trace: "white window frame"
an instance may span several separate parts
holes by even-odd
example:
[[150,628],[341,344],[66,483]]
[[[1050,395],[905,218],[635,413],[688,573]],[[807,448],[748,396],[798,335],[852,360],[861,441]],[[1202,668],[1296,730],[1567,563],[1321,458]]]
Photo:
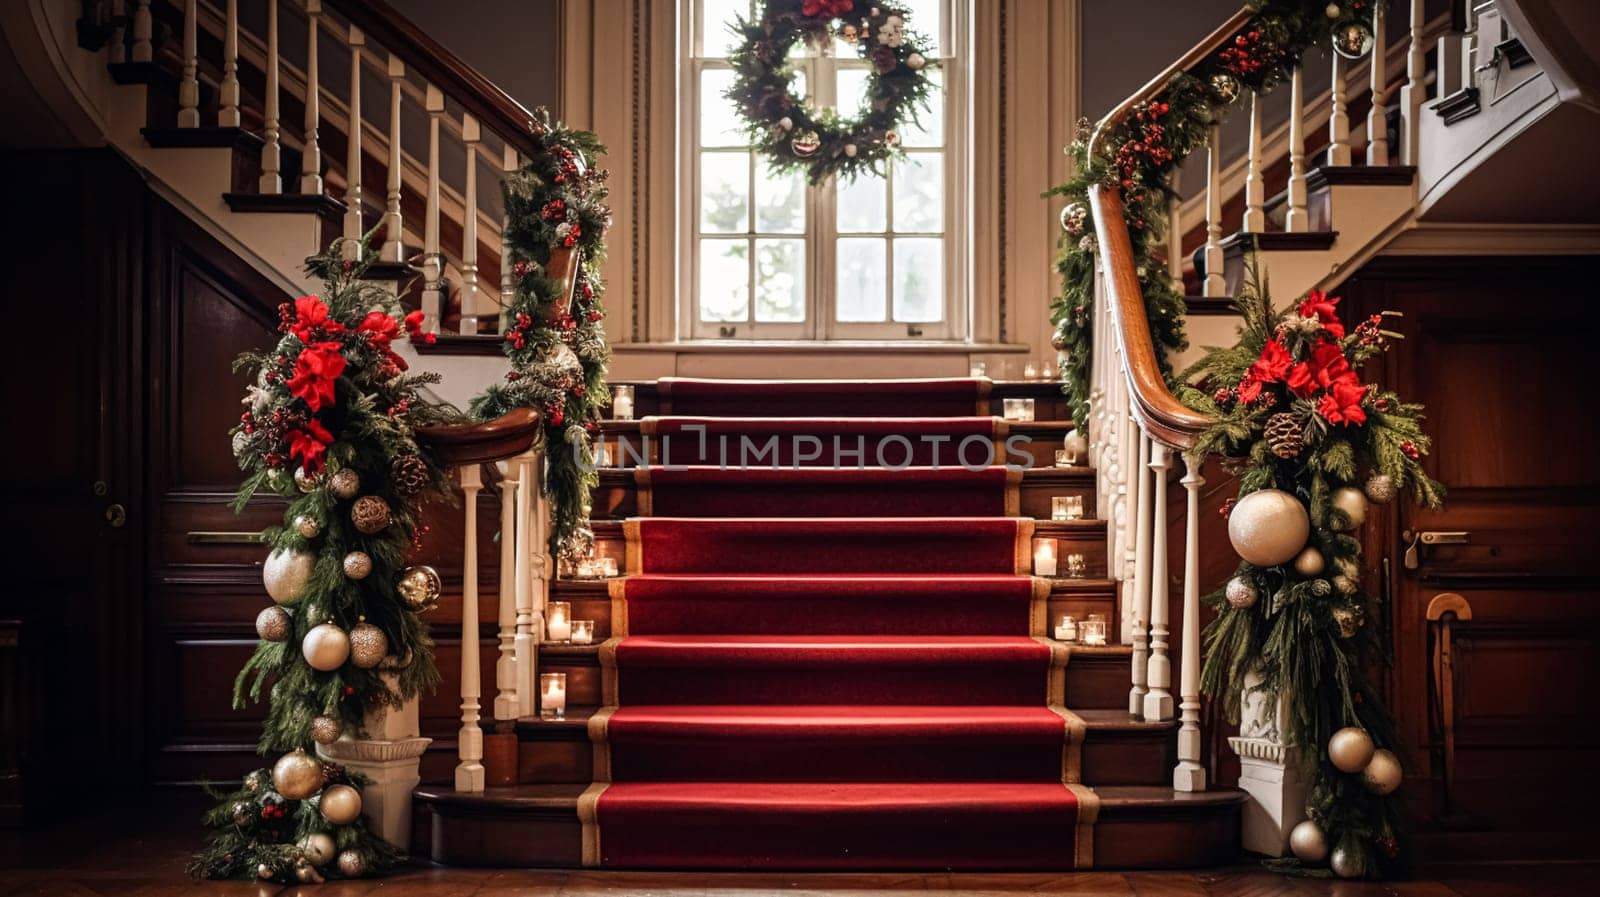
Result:
[[[806,227],[801,235],[758,234],[753,231],[705,236],[747,239],[753,253],[756,238],[767,236],[799,236],[805,240],[805,321],[801,323],[755,322],[755,286],[751,275],[747,319],[742,322],[702,322],[699,315],[700,191],[701,148],[700,144],[701,72],[728,66],[725,61],[702,57],[703,3],[698,0],[681,0],[678,169],[679,194],[678,312],[680,337],[692,339],[731,340],[783,340],[964,341],[970,338],[972,290],[969,200],[973,179],[968,162],[972,132],[969,93],[971,0],[945,0],[944,33],[938,35],[940,75],[944,83],[943,151],[944,157],[944,316],[940,322],[836,322],[836,246],[841,235],[837,227],[834,183],[805,188]],[[866,68],[866,60],[810,57],[803,64],[806,85],[821,106],[834,103],[835,68]],[[894,232],[892,180],[886,183],[885,232],[861,235],[883,239],[886,253],[886,317],[893,314],[893,247],[896,236],[918,236],[917,232]],[[752,188],[746,205],[750,223],[755,221],[756,199]],[[751,182],[766,160],[755,154],[751,167]]]

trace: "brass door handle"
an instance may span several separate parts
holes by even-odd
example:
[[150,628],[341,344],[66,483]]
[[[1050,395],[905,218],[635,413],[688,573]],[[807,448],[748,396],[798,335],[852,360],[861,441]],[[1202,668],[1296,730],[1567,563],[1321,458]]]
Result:
[[104,517],[108,525],[113,528],[120,528],[125,525],[127,518],[127,513],[125,507],[119,503],[113,503],[105,508],[104,513]]
[[1409,570],[1419,569],[1419,546],[1455,544],[1469,544],[1471,536],[1470,531],[1423,531],[1419,532],[1405,531],[1401,536],[1409,541],[1404,554],[1404,567]]
[[191,544],[258,544],[263,541],[263,531],[190,531],[186,533],[186,540]]

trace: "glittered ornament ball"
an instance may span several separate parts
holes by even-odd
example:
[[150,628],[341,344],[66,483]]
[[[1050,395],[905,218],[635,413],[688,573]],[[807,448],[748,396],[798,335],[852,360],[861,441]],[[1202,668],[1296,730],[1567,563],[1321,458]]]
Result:
[[341,468],[330,476],[328,482],[329,491],[336,497],[343,500],[354,498],[359,493],[361,481],[359,475],[353,468]]
[[263,564],[263,581],[269,595],[276,603],[286,605],[295,603],[303,596],[308,585],[315,565],[316,556],[309,552],[290,549],[275,549]]
[[380,497],[370,495],[359,498],[352,507],[350,514],[352,522],[359,531],[369,536],[378,533],[389,527],[391,520],[391,513],[388,503]]
[[1399,759],[1393,752],[1386,749],[1377,749],[1362,772],[1363,783],[1367,790],[1377,795],[1388,795],[1400,786],[1403,774]]
[[389,652],[388,640],[382,629],[370,623],[360,622],[349,631],[350,661],[359,668],[368,669],[378,666]]
[[313,740],[319,744],[330,744],[338,740],[342,733],[342,723],[336,718],[323,715],[313,719],[311,726],[311,733]]
[[1367,480],[1363,490],[1369,501],[1379,504],[1384,504],[1393,500],[1397,492],[1397,488],[1392,477],[1382,474],[1375,474]]
[[263,609],[258,615],[255,625],[258,636],[264,640],[272,642],[281,642],[287,639],[291,625],[291,617],[281,606],[273,605]]
[[298,749],[283,755],[274,765],[272,772],[273,787],[283,797],[290,800],[303,800],[315,794],[323,786],[323,774],[322,763],[302,750]]
[[368,870],[367,862],[361,854],[354,850],[345,850],[340,853],[337,859],[337,866],[341,875],[347,878],[359,878],[364,876]]
[[1253,565],[1267,567],[1280,565],[1294,558],[1304,547],[1310,532],[1310,521],[1304,505],[1294,495],[1281,490],[1267,489],[1251,493],[1238,500],[1229,516],[1228,531],[1231,544],[1240,557]]
[[342,568],[345,576],[352,580],[363,580],[371,574],[373,567],[373,562],[370,555],[362,551],[352,551],[345,555],[342,561]]
[[1245,577],[1235,576],[1228,581],[1225,592],[1226,598],[1230,606],[1240,609],[1248,608],[1255,605],[1259,597],[1259,593],[1255,584]]
[[315,517],[303,514],[296,517],[295,522],[296,531],[303,539],[313,539],[320,535],[322,528],[321,523]]

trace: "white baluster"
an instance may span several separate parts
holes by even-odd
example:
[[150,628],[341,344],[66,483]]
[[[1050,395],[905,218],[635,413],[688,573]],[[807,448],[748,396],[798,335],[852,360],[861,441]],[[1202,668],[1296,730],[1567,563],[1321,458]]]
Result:
[[1261,233],[1266,230],[1265,201],[1265,187],[1262,169],[1263,159],[1262,139],[1263,121],[1263,101],[1262,94],[1252,91],[1250,106],[1246,178],[1245,183],[1245,210],[1241,229],[1249,233]]
[[462,725],[458,735],[458,764],[455,771],[456,791],[479,792],[485,789],[485,771],[483,765],[483,735],[480,723],[480,646],[477,527],[477,497],[482,485],[479,464],[464,464],[460,470],[460,480],[464,495],[465,514],[463,572],[463,596],[461,618],[461,697]]
[[1331,108],[1329,122],[1329,145],[1326,157],[1328,165],[1350,166],[1352,157],[1349,139],[1348,94],[1346,82],[1346,62],[1342,55],[1333,52],[1330,94]]
[[345,259],[358,260],[364,251],[360,241],[363,235],[362,208],[363,196],[362,173],[362,130],[361,104],[362,56],[365,45],[364,33],[353,24],[348,30],[348,42],[351,52],[351,70],[347,140],[345,212],[343,224],[344,250]]
[[424,280],[421,307],[424,314],[424,327],[430,332],[437,332],[441,325],[444,304],[443,259],[440,248],[440,129],[445,106],[442,92],[430,83],[425,92],[425,109],[429,116],[428,175],[424,225],[424,251],[422,272]]
[[218,125],[222,127],[239,127],[241,123],[240,104],[240,87],[237,74],[238,66],[238,23],[237,0],[227,0],[225,11],[223,55],[223,75],[219,89],[219,102]]
[[1182,248],[1183,236],[1181,225],[1181,170],[1174,170],[1170,178],[1171,194],[1168,205],[1167,240],[1168,245],[1166,253],[1169,279],[1173,288],[1179,295],[1183,295],[1185,291],[1182,274],[1183,252]]
[[516,631],[519,564],[517,517],[518,464],[514,460],[506,464],[506,474],[500,484],[501,517],[500,522],[500,570],[498,627],[499,653],[496,668],[497,695],[494,706],[494,719],[499,720],[514,720],[521,714],[515,641]]
[[[510,307],[515,300],[516,296],[513,267],[514,263],[506,237],[510,230],[510,221],[508,216],[502,218],[500,257],[501,270],[500,289],[500,306],[502,310]],[[517,150],[508,144],[503,148],[502,165],[502,181],[508,181],[521,165]]]
[[1149,652],[1147,627],[1150,616],[1150,592],[1149,573],[1151,557],[1151,531],[1156,522],[1152,518],[1152,494],[1158,484],[1151,484],[1149,468],[1151,441],[1140,432],[1136,436],[1138,447],[1138,460],[1131,479],[1138,484],[1133,589],[1131,690],[1128,703],[1130,716],[1142,717],[1148,686],[1148,664]]
[[1205,277],[1203,283],[1203,295],[1207,297],[1222,297],[1227,289],[1224,274],[1224,252],[1221,244],[1222,236],[1222,202],[1220,178],[1221,156],[1220,130],[1218,125],[1212,124],[1208,129],[1206,190],[1207,234],[1204,252]]
[[268,0],[267,7],[264,112],[262,163],[262,173],[258,182],[258,193],[274,195],[282,193],[281,160],[281,140],[279,116],[279,67],[278,0]]
[[318,134],[320,113],[319,108],[318,41],[321,0],[304,0],[308,23],[305,108],[304,123],[304,139],[300,188],[301,194],[321,194],[323,190],[323,179],[321,173],[321,156]]
[[132,62],[147,63],[153,60],[153,23],[150,7],[151,0],[135,0],[135,9],[132,20],[133,45],[131,55]]
[[194,128],[199,126],[199,84],[197,74],[198,61],[197,34],[197,0],[185,0],[182,45],[183,61],[182,74],[178,94],[179,109],[177,115],[177,127],[182,128]]
[[1400,134],[1400,165],[1416,166],[1419,162],[1419,138],[1426,91],[1425,51],[1422,43],[1425,14],[1423,0],[1411,0],[1410,9],[1407,57],[1407,80],[1401,91],[1400,102],[1402,120]]
[[1292,71],[1290,83],[1290,107],[1289,134],[1290,174],[1287,187],[1287,213],[1285,231],[1291,233],[1303,233],[1309,231],[1309,220],[1307,208],[1307,187],[1305,167],[1305,145],[1304,122],[1305,118],[1303,66],[1297,64]]
[[1367,162],[1368,166],[1385,166],[1389,164],[1389,154],[1387,138],[1386,75],[1386,41],[1383,3],[1375,3],[1373,7],[1373,44],[1371,50],[1371,85],[1372,101],[1367,120],[1368,141]]
[[465,113],[462,120],[462,137],[466,151],[466,165],[463,222],[463,237],[460,333],[475,335],[478,331],[479,299],[477,186],[478,144],[481,139],[481,131],[477,118]]
[[539,489],[535,466],[540,456],[531,450],[512,460],[517,472],[516,515],[515,533],[517,552],[516,587],[516,615],[514,644],[518,677],[516,689],[521,702],[520,716],[538,715],[538,693],[535,688],[537,663],[532,590],[533,545],[530,538],[533,532],[534,496]]
[[406,67],[397,55],[390,53],[387,63],[387,72],[391,87],[388,144],[385,241],[381,251],[382,260],[393,262],[406,261],[401,210],[402,180],[401,119],[403,86]]
[[1180,705],[1181,720],[1177,748],[1178,763],[1174,771],[1174,789],[1180,791],[1206,791],[1206,769],[1200,764],[1202,737],[1199,723],[1200,707],[1199,681],[1200,675],[1200,621],[1199,541],[1200,487],[1206,482],[1200,471],[1204,456],[1185,452],[1185,475],[1181,481],[1186,491],[1185,573],[1181,638]]
[[110,11],[114,23],[108,45],[108,61],[112,64],[121,64],[127,61],[125,13],[125,3],[121,0],[112,0]]
[[1167,510],[1167,472],[1170,467],[1169,449],[1156,442],[1152,447],[1149,467],[1153,475],[1152,539],[1150,557],[1148,692],[1144,698],[1143,718],[1148,721],[1164,721],[1172,718],[1174,710],[1171,688],[1171,666],[1168,654],[1169,616]]

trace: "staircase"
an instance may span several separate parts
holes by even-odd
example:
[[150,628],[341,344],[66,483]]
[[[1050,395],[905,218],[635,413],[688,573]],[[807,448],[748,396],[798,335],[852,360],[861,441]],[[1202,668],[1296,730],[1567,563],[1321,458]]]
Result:
[[[603,469],[593,519],[596,556],[618,562],[620,579],[554,579],[549,599],[570,605],[570,619],[594,621],[594,644],[544,642],[537,671],[565,677],[564,718],[529,715],[487,726],[516,740],[484,752],[489,787],[476,795],[425,786],[416,793],[430,857],[449,864],[804,869],[1057,869],[1204,865],[1235,856],[1241,797],[1230,789],[1179,795],[1171,790],[1175,721],[1136,719],[1127,714],[1129,647],[1055,641],[1054,621],[1098,615],[1117,626],[1116,583],[1106,578],[1106,522],[1051,519],[1052,497],[1075,496],[1096,507],[1093,469],[1053,466],[1069,424],[1053,384],[976,381],[666,381],[632,384],[643,420],[606,422],[608,456],[630,466]],[[1062,576],[1031,576],[1035,547],[1046,539],[1056,545]],[[1006,398],[1028,398],[1039,420],[1007,421],[997,415]],[[1084,557],[1082,576],[1066,577],[1067,555]]]

